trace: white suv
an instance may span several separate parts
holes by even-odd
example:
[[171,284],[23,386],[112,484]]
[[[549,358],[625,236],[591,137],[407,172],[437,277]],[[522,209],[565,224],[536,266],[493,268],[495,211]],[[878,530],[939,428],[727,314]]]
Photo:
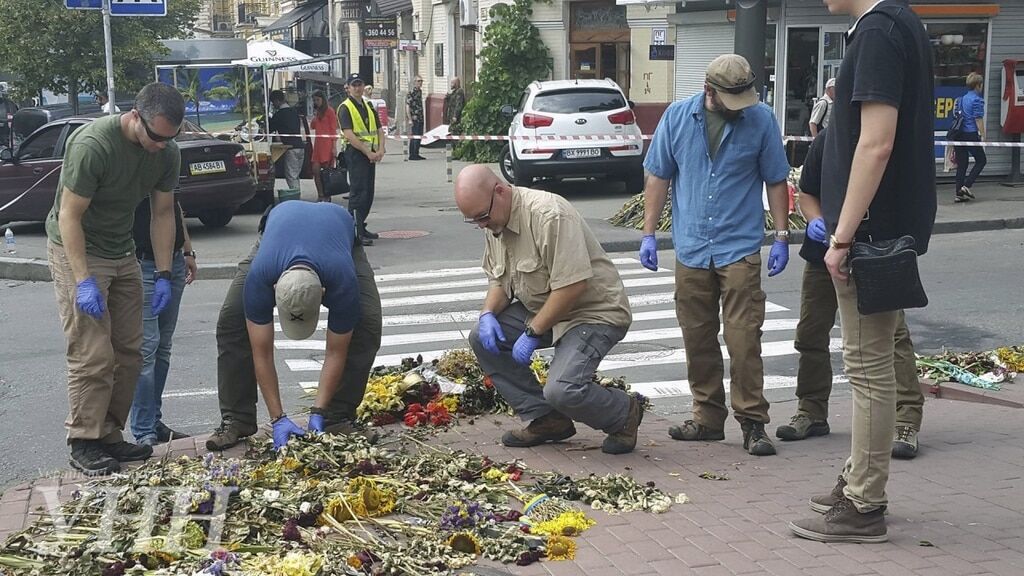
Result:
[[[516,110],[506,105],[501,112],[512,119],[508,134],[512,139],[502,152],[501,173],[511,184],[527,186],[539,178],[600,177],[623,180],[630,195],[643,191],[643,144],[631,101],[627,101],[620,87],[610,79],[598,80],[563,80],[531,83],[525,90]],[[524,136],[548,136],[560,138],[521,139]]]

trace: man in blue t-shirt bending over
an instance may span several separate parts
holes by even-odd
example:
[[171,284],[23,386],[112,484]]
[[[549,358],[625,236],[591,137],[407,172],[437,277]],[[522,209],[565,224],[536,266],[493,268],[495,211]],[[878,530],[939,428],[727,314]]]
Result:
[[243,295],[246,324],[253,355],[256,378],[271,417],[275,448],[283,447],[292,435],[301,435],[304,431],[290,420],[283,411],[274,361],[274,309],[276,304],[282,331],[289,339],[299,340],[308,338],[316,331],[321,304],[328,309],[325,357],[316,398],[309,421],[309,429],[321,432],[325,429],[323,413],[339,387],[345,367],[353,331],[360,317],[360,294],[352,252],[354,237],[354,222],[346,210],[337,205],[324,203],[287,202],[275,208],[268,219],[257,251],[245,281]]

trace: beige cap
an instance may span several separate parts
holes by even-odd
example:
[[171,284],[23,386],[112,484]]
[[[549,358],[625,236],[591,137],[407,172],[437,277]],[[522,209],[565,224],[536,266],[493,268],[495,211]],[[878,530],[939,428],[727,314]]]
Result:
[[832,77],[834,78],[831,78],[826,82],[825,87],[826,89],[832,87],[834,87],[836,83],[836,78]]
[[302,267],[293,267],[285,271],[279,278],[275,287],[275,298],[283,333],[290,339],[299,340],[308,338],[315,332],[319,318],[319,312],[323,294],[323,289],[318,275],[310,269]]
[[716,58],[707,66],[706,77],[708,84],[716,91],[725,107],[730,110],[737,111],[752,106],[758,102],[758,96],[754,88],[755,77],[747,60],[742,56],[735,54],[725,54]]

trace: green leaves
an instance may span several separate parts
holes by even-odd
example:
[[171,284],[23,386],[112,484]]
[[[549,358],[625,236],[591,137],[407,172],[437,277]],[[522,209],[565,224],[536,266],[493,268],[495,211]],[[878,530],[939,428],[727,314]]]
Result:
[[[511,4],[498,4],[490,9],[491,22],[484,32],[484,48],[479,52],[482,62],[477,81],[473,86],[473,94],[463,113],[462,129],[466,134],[486,135],[503,135],[507,133],[510,121],[499,113],[504,105],[516,105],[527,85],[534,81],[547,79],[551,71],[551,56],[537,29],[530,20],[532,0],[516,0]],[[457,158],[477,162],[492,162],[497,160],[502,144],[498,142],[485,142],[467,141],[460,144],[454,153]]]

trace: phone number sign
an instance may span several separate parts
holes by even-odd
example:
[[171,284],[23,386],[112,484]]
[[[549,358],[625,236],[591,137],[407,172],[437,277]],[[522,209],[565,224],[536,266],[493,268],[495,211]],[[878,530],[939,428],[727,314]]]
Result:
[[398,37],[397,20],[395,17],[385,18],[366,18],[363,23],[363,43],[365,48],[398,48]]

